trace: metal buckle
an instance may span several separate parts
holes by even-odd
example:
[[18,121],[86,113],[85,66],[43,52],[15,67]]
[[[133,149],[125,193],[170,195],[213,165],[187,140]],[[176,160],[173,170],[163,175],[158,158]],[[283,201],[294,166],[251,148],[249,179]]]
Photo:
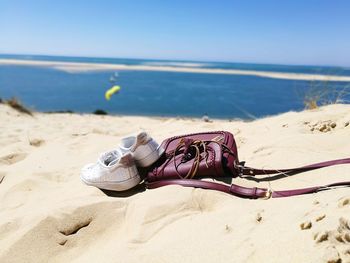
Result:
[[243,161],[241,162],[239,162],[237,166],[236,164],[236,168],[238,169],[239,176],[243,176],[243,170],[245,167],[245,162]]
[[267,189],[266,193],[265,193],[264,197],[263,197],[260,199],[266,200],[270,199],[272,197],[272,193],[273,193],[271,189]]

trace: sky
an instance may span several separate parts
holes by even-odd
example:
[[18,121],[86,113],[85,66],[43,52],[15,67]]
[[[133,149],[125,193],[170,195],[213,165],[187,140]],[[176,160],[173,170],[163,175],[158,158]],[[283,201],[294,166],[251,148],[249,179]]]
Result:
[[164,59],[202,61],[215,61],[257,63],[350,66],[350,1],[346,0],[244,0],[240,1],[220,0],[213,1],[201,0],[173,0],[123,0],[61,0],[57,1],[39,0],[0,0],[0,54],[28,54],[103,57]]

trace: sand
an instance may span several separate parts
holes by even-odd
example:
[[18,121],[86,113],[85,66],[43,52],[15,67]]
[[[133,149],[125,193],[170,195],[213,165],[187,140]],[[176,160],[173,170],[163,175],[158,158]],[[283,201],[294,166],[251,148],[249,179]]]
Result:
[[169,63],[174,66],[164,66],[156,63],[143,65],[128,65],[116,64],[94,63],[65,62],[49,61],[26,60],[14,59],[0,59],[0,65],[15,65],[28,66],[49,67],[71,73],[75,73],[93,71],[114,71],[119,70],[146,71],[184,72],[191,73],[218,74],[233,75],[244,75],[280,79],[316,81],[339,81],[350,82],[350,76],[338,76],[315,74],[292,73],[263,71],[245,70],[222,69],[204,68],[198,67],[200,64],[192,63]]
[[[292,167],[332,159],[350,157],[350,105],[333,105],[310,111],[287,113],[250,122],[217,120],[209,123],[194,119],[159,118],[34,113],[33,117],[19,113],[0,103],[0,262],[326,262],[350,262],[350,188],[340,188],[308,195],[287,198],[263,200],[247,200],[216,191],[171,186],[145,191],[140,188],[124,193],[105,193],[93,187],[86,186],[80,181],[79,174],[81,167],[87,163],[95,161],[99,153],[116,147],[121,137],[141,129],[148,130],[158,142],[169,136],[197,131],[226,130],[234,133],[239,149],[240,160],[247,160],[247,165],[268,168]],[[271,188],[280,190],[328,183],[349,179],[350,166],[339,166],[308,172],[271,182]],[[237,179],[235,183],[243,185],[266,187],[268,183]]]

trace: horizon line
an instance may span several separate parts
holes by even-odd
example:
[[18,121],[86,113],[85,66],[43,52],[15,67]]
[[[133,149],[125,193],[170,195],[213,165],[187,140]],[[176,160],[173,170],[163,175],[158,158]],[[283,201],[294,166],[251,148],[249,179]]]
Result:
[[146,71],[180,72],[193,73],[219,74],[232,75],[248,75],[262,77],[281,79],[299,80],[320,81],[335,81],[350,82],[350,76],[339,76],[327,75],[285,72],[274,72],[254,70],[226,69],[204,68],[193,68],[184,66],[180,67],[164,66],[131,65],[107,63],[85,62],[61,61],[18,59],[10,59],[0,58],[0,65],[17,65],[30,66],[49,67],[69,73],[73,73],[93,71],[108,71],[123,70]]
[[320,65],[312,64],[290,64],[262,62],[245,62],[231,61],[209,60],[201,60],[181,59],[155,58],[135,57],[131,57],[97,56],[74,55],[62,55],[40,54],[34,54],[12,53],[0,53],[0,56],[34,56],[57,57],[76,58],[107,59],[119,59],[142,60],[160,61],[183,62],[203,62],[216,63],[239,64],[261,65],[280,66],[303,67],[329,67],[350,69],[350,66],[338,65],[329,65],[324,64]]

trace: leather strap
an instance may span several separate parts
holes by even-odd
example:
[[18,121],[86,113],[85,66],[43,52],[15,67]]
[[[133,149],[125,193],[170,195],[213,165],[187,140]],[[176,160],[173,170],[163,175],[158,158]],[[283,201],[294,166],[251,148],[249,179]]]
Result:
[[328,161],[317,163],[312,164],[300,167],[285,169],[259,169],[243,166],[240,167],[240,170],[241,174],[246,175],[254,176],[255,175],[274,174],[279,173],[284,173],[303,172],[318,169],[335,165],[344,164],[350,164],[350,158],[343,158],[345,159],[340,159]]
[[[270,189],[253,187],[252,188],[240,186],[235,184],[228,185],[212,182],[190,179],[174,179],[170,180],[163,180],[152,182],[146,182],[146,186],[151,189],[169,185],[179,185],[187,187],[192,187],[216,190],[237,196],[256,199],[259,198],[271,198],[286,197],[317,192],[319,191],[326,190],[331,187],[344,186],[350,186],[350,181],[339,182],[321,186],[317,186],[299,189],[295,189],[278,191],[271,191]],[[346,158],[344,159],[340,159],[317,163],[305,166],[295,168],[283,169],[269,169],[269,170],[250,168],[251,167],[240,166],[240,173],[244,175],[248,175],[252,176],[256,175],[271,174],[282,173],[301,172],[308,171],[325,167],[342,164],[350,164],[350,158]]]
[[171,180],[163,180],[152,182],[146,182],[146,188],[152,189],[164,186],[171,185],[179,185],[187,187],[193,187],[207,189],[215,190],[241,197],[256,199],[259,198],[266,198],[264,199],[273,198],[288,197],[298,195],[314,193],[319,191],[326,190],[331,187],[344,186],[350,187],[350,181],[339,182],[331,184],[306,188],[289,190],[276,191],[272,191],[266,188],[249,187],[245,187],[234,184],[228,185],[218,183],[199,180],[189,179],[175,179]]
[[243,197],[247,197],[256,199],[257,198],[262,198],[268,195],[268,189],[264,188],[255,188],[257,187],[252,188],[244,187],[233,184],[231,185],[227,185],[218,183],[199,180],[191,179],[173,179],[169,180],[163,180],[152,182],[146,182],[146,186],[148,189],[152,189],[164,186],[171,185],[179,185],[187,187],[193,187],[207,189],[215,190]]

